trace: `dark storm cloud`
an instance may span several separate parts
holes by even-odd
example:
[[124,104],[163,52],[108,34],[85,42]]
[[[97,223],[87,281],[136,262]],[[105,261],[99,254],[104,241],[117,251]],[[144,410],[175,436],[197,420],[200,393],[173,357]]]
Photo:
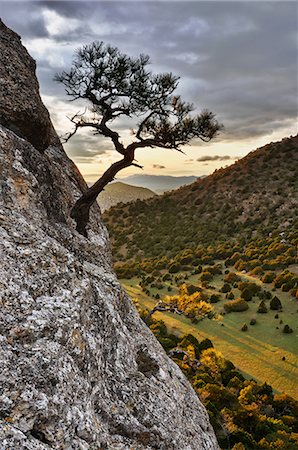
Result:
[[18,33],[24,39],[31,37],[39,37],[41,38],[48,37],[48,33],[45,27],[44,22],[40,14],[40,8],[36,5],[31,2],[14,2],[0,1],[0,16],[6,25]]
[[[70,65],[73,51],[81,45],[96,40],[103,40],[117,46],[124,52],[135,55],[146,53],[151,56],[153,71],[171,71],[181,76],[180,89],[183,96],[199,107],[211,109],[226,127],[218,140],[225,141],[262,136],[294,123],[297,117],[297,3],[284,1],[246,2],[132,2],[41,1],[37,2],[0,2],[1,16],[5,22],[22,36],[38,63],[38,73],[43,94],[63,97],[63,89],[52,82],[53,75]],[[85,147],[74,142],[73,153],[81,152],[80,158],[92,158],[90,147]],[[37,42],[38,37],[48,45],[48,51],[42,51],[42,42]]]

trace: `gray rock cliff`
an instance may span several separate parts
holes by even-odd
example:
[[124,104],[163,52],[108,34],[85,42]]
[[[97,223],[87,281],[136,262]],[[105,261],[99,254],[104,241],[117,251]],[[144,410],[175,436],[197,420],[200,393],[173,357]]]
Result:
[[0,96],[1,100],[0,115],[0,123],[12,130],[19,136],[24,138],[35,146],[38,150],[44,150],[51,144],[59,145],[59,141],[51,123],[48,112],[44,105],[42,104],[39,93],[39,85],[35,73],[36,63],[21,44],[21,39],[16,33],[6,27],[0,18],[0,49],[1,53],[0,62]]
[[48,113],[40,100],[34,62],[22,45],[19,37],[0,21],[0,369],[0,449],[12,450],[25,449],[111,449],[216,450],[218,446],[206,412],[180,370],[167,356],[152,334],[142,322],[130,300],[121,287],[112,269],[107,231],[101,221],[99,208],[94,204],[87,239],[77,233],[68,211],[85,187],[85,183],[74,164],[66,155],[51,124]]

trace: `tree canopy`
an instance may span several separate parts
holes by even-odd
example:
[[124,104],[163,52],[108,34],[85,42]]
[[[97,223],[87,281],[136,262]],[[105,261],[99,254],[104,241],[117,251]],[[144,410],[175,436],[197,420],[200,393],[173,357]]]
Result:
[[[78,230],[81,234],[86,235],[86,226],[89,220],[89,211],[97,196],[121,169],[130,166],[140,167],[135,161],[135,149],[149,147],[157,147],[182,151],[181,147],[187,144],[193,139],[197,138],[207,142],[216,136],[221,127],[212,112],[204,110],[198,114],[190,114],[194,109],[193,105],[183,101],[179,95],[174,95],[180,78],[170,73],[153,74],[148,68],[150,61],[149,56],[141,54],[137,59],[123,54],[115,47],[99,42],[94,42],[77,50],[72,66],[69,70],[56,75],[55,79],[65,85],[67,95],[73,100],[84,99],[87,103],[87,108],[83,114],[78,113],[70,119],[75,128],[64,137],[67,142],[80,129],[86,127],[93,129],[94,134],[110,138],[116,151],[123,155],[123,159],[111,165],[109,169],[101,176],[97,182],[86,191],[73,207],[71,215],[76,221]],[[136,123],[131,144],[126,146],[123,144],[117,131],[111,127],[112,123],[121,116],[132,118]]]

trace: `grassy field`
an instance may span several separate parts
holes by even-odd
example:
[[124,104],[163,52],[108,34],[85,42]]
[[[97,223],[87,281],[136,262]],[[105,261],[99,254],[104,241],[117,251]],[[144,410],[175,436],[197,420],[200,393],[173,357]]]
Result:
[[[268,314],[257,314],[257,310],[260,300],[256,298],[249,302],[249,310],[239,313],[231,313],[223,315],[224,294],[222,301],[213,305],[215,310],[218,314],[215,320],[205,319],[197,324],[193,324],[184,316],[179,316],[172,313],[155,313],[154,317],[165,322],[169,331],[179,335],[187,333],[191,333],[200,340],[207,337],[212,340],[216,349],[222,352],[225,357],[231,360],[246,377],[270,384],[277,393],[285,392],[298,400],[298,390],[297,386],[298,374],[298,353],[297,342],[298,328],[297,313],[298,305],[296,300],[291,298],[289,294],[280,290],[273,292],[273,285],[264,285],[261,281],[247,274],[240,273],[242,281],[252,281],[262,284],[264,289],[271,290],[273,295],[277,295],[281,300],[283,307],[283,312],[278,313],[279,319],[274,318],[277,312],[269,310],[269,301],[267,301],[268,309]],[[140,288],[138,277],[133,279],[121,281],[131,298],[137,299],[142,308],[151,308],[155,305],[157,300],[146,295]],[[211,292],[216,294],[223,283],[223,277],[218,274],[210,284],[214,287]],[[158,293],[162,299],[164,295],[169,295],[167,291],[168,283],[164,283],[164,288],[160,290],[150,288],[151,295]],[[199,275],[189,276],[187,283],[199,284]],[[293,330],[293,334],[283,334],[282,329],[284,324],[288,324]],[[249,322],[253,317],[257,319],[256,325],[250,327]],[[240,329],[245,322],[248,326],[248,331],[244,332]],[[236,298],[241,293],[236,289],[232,289]],[[171,295],[177,293],[177,289],[174,285]]]

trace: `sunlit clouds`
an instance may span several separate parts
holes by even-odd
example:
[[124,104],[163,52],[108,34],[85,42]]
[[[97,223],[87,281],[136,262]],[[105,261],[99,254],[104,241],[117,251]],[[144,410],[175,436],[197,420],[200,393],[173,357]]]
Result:
[[[178,92],[186,100],[194,104],[196,113],[205,108],[214,112],[219,122],[224,123],[224,130],[215,140],[208,144],[196,141],[184,148],[184,153],[159,149],[140,149],[136,156],[145,173],[169,175],[205,175],[220,167],[234,163],[236,159],[265,144],[297,133],[297,4],[293,2],[219,2],[138,2],[122,1],[118,2],[58,1],[18,2],[16,15],[16,2],[1,1],[1,19],[22,36],[22,41],[37,62],[37,70],[43,101],[49,110],[57,132],[61,137],[73,129],[69,118],[86,107],[84,103],[70,102],[62,86],[53,81],[54,74],[70,67],[74,51],[82,45],[97,40],[110,43],[129,55],[149,54],[151,58],[151,71],[156,72],[172,72],[181,77]],[[89,182],[94,181],[102,171],[118,158],[110,141],[93,135],[91,131],[83,130],[65,145],[67,153],[77,164]],[[134,138],[131,133],[136,124],[134,119],[112,122],[125,145]],[[136,172],[136,168],[123,171],[123,177]]]

